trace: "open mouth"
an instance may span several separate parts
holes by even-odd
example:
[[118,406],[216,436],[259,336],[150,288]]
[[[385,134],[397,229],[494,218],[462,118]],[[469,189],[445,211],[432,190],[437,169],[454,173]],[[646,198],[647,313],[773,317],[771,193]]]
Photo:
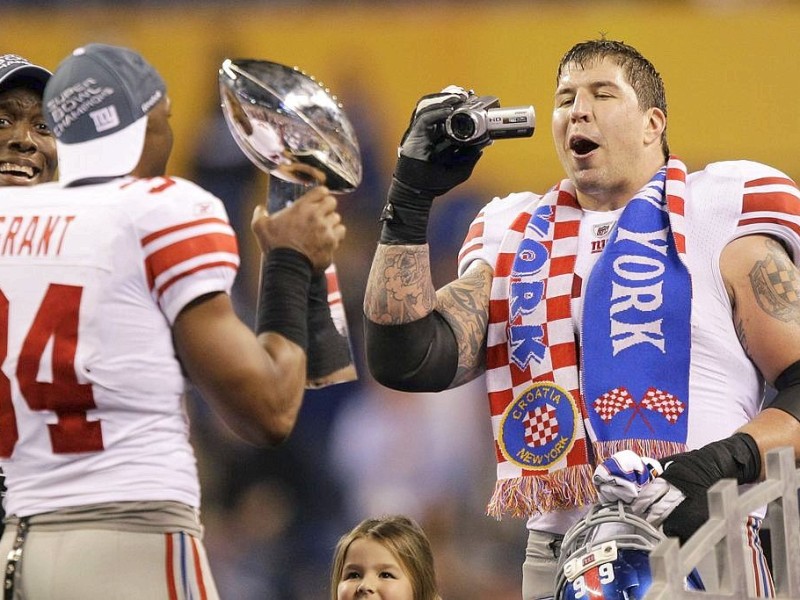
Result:
[[587,138],[576,136],[570,140],[569,146],[571,151],[580,157],[587,155],[599,147],[600,145]]
[[32,179],[40,173],[40,169],[27,165],[23,165],[7,162],[2,162],[0,165],[0,174],[6,174],[17,177],[23,177],[27,179]]

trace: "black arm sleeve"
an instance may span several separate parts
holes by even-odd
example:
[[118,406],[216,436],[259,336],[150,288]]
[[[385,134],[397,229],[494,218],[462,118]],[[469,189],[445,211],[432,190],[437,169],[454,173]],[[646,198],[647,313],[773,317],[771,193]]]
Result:
[[778,393],[768,407],[773,408],[777,408],[791,415],[800,422],[800,361],[797,361],[788,367],[776,378],[774,386],[778,391]]
[[434,311],[422,319],[401,325],[380,325],[365,318],[365,340],[367,364],[372,376],[385,387],[407,392],[434,392],[447,389],[455,377],[458,364],[458,347],[454,332],[448,323],[438,312]]

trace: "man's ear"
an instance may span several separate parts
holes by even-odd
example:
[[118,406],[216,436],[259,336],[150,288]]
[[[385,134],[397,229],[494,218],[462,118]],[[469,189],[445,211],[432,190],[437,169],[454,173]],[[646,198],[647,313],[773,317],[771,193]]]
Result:
[[655,107],[651,107],[645,114],[644,141],[646,145],[657,143],[659,144],[663,133],[666,128],[667,121],[665,113],[659,108]]

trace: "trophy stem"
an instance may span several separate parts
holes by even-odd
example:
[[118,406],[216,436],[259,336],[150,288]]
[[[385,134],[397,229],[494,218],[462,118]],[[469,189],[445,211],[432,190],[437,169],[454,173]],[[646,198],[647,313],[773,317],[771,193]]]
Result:
[[[306,388],[312,389],[355,380],[357,377],[347,323],[335,265],[331,264],[324,272],[316,274],[312,277],[308,308],[308,324],[307,377]],[[312,186],[290,182],[270,175],[268,190],[268,209],[270,213],[276,212],[295,200]]]
[[268,196],[267,207],[270,214],[276,212],[295,200],[312,187],[312,185],[292,182],[270,175],[268,185]]

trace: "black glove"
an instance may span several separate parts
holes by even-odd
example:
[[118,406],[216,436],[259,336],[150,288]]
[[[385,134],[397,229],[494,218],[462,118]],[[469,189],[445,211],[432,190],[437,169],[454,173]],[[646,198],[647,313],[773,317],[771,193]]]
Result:
[[753,438],[745,433],[737,433],[730,437],[707,445],[697,450],[661,459],[661,463],[665,466],[661,477],[681,491],[687,498],[676,506],[663,523],[665,535],[679,537],[681,544],[685,543],[697,529],[707,521],[709,516],[707,492],[712,485],[724,478],[735,478],[740,485],[756,481],[761,472],[761,460],[759,450]]
[[384,244],[427,244],[427,226],[430,209],[434,198],[447,192],[468,179],[481,155],[483,148],[492,141],[487,137],[476,144],[465,145],[454,141],[445,132],[445,121],[452,112],[467,101],[471,93],[457,86],[449,86],[440,93],[424,96],[418,103],[412,115],[410,124],[402,139],[397,163],[381,219],[384,225],[380,241]]

